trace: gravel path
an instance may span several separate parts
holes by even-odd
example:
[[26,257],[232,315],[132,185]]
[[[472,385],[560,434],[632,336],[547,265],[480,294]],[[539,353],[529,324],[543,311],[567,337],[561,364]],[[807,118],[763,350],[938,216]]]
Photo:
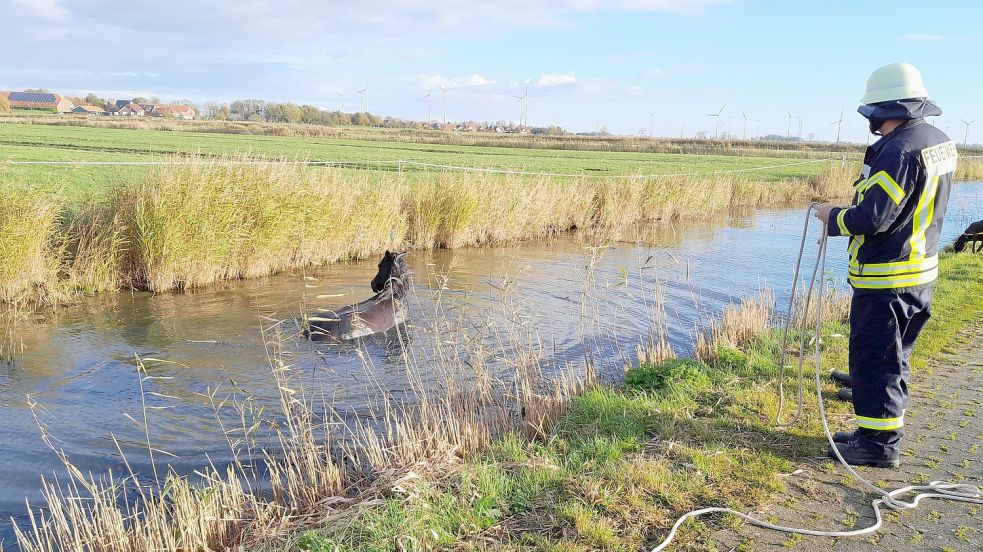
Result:
[[[867,478],[886,488],[894,489],[908,484],[942,480],[972,483],[983,487],[983,320],[967,331],[967,344],[914,376],[911,383],[912,394],[906,417],[906,440],[900,469],[865,468],[861,471]],[[926,499],[916,511],[887,512],[884,525],[878,533],[869,536],[844,539],[794,536],[743,525],[736,531],[722,530],[715,534],[718,550],[883,551],[907,551],[920,550],[983,552],[983,506]],[[822,530],[842,530],[867,526],[875,522],[869,505],[873,497],[860,492],[845,471],[818,457],[801,467],[803,472],[788,476],[788,491],[757,513],[766,519],[789,525]]]

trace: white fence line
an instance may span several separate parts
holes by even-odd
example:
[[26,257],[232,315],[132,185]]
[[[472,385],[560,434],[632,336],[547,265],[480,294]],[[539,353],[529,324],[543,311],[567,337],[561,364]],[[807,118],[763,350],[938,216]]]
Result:
[[690,172],[655,174],[593,175],[586,173],[567,173],[539,172],[431,163],[405,160],[328,161],[224,161],[220,160],[210,161],[68,161],[4,161],[0,164],[20,166],[180,166],[203,165],[223,166],[258,165],[282,162],[299,164],[307,166],[326,166],[357,167],[361,165],[392,165],[401,170],[405,166],[410,166],[467,172],[528,176],[579,178],[625,179],[674,177],[689,176],[709,176],[723,174],[740,174],[803,165],[836,162],[845,162],[845,157],[804,160],[786,163],[740,169],[728,169],[704,172]]

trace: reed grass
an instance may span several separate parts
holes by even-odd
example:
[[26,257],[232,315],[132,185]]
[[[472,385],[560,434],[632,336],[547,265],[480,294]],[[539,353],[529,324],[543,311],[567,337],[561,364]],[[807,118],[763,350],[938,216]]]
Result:
[[954,175],[955,180],[966,181],[978,181],[983,180],[983,156],[975,155],[976,156],[961,157],[958,161],[956,171]]
[[60,191],[0,181],[0,303],[20,304],[46,300],[57,296],[58,262],[60,252],[56,250],[56,239],[64,204]]
[[6,183],[2,209],[9,210],[0,255],[0,302],[31,298],[59,301],[79,292],[128,288],[162,291],[200,287],[224,280],[262,276],[296,268],[365,257],[393,248],[455,248],[537,238],[574,229],[599,230],[614,238],[641,225],[688,219],[704,220],[732,208],[799,204],[852,191],[847,178],[850,169],[834,162],[814,179],[792,179],[776,183],[736,174],[611,178],[561,178],[473,172],[422,171],[389,173],[306,167],[293,161],[249,159],[241,156],[215,161],[196,157],[193,164],[167,164],[153,168],[141,182],[122,181],[107,192],[70,207],[57,193]]

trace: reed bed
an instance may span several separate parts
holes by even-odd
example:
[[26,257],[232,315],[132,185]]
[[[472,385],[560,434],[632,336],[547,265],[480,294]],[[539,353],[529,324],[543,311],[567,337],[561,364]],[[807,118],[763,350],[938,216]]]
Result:
[[713,320],[705,330],[697,334],[694,350],[694,357],[702,362],[711,363],[717,360],[717,356],[721,350],[736,349],[747,345],[758,336],[764,334],[768,329],[774,311],[775,299],[771,291],[765,290],[755,296],[744,298],[738,303],[728,305],[718,319]]
[[168,164],[156,167],[139,183],[121,182],[100,196],[70,206],[56,189],[1,182],[4,233],[0,240],[0,302],[62,301],[78,293],[120,289],[163,291],[198,287],[224,280],[263,276],[295,268],[366,257],[394,248],[453,248],[539,238],[572,229],[601,230],[614,238],[642,224],[706,218],[733,208],[800,204],[811,200],[845,196],[851,191],[850,164],[831,163],[817,178],[765,183],[745,175],[729,175],[604,178],[564,178],[470,172],[418,171],[403,173],[306,167],[296,162],[235,157],[223,160],[196,159],[194,164]]
[[983,180],[983,156],[975,155],[960,158],[957,164],[957,168],[954,176],[956,180],[967,181],[978,181]]
[[57,281],[58,253],[51,250],[54,239],[59,231],[58,220],[64,205],[60,192],[43,190],[24,185],[9,184],[0,187],[0,303],[17,304],[45,300],[53,293],[51,283]]

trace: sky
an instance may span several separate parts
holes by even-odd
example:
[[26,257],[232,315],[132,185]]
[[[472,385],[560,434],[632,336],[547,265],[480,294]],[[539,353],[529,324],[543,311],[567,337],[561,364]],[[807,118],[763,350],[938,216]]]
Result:
[[788,114],[803,118],[802,138],[836,139],[835,121],[844,110],[843,139],[862,143],[867,140],[866,122],[855,112],[868,74],[881,65],[902,60],[920,68],[930,94],[945,111],[936,124],[961,142],[966,128],[960,120],[982,119],[971,130],[969,142],[983,142],[983,74],[981,70],[983,2],[802,2],[735,0],[330,0],[117,2],[104,0],[0,0],[0,36],[5,47],[0,58],[0,89],[45,88],[72,96],[93,92],[105,97],[155,96],[204,102],[251,98],[307,103],[330,109],[354,110],[360,103],[355,91],[368,85],[370,112],[418,120],[427,119],[427,92],[433,90],[433,118],[443,118],[439,86],[453,89],[446,93],[449,120],[519,120],[519,96],[529,84],[528,118],[531,125],[557,124],[573,131],[607,130],[621,134],[648,133],[653,123],[656,136],[691,136],[700,131],[713,133],[715,120],[707,115],[724,107],[719,131],[742,137],[746,115],[749,135],[788,132]]

